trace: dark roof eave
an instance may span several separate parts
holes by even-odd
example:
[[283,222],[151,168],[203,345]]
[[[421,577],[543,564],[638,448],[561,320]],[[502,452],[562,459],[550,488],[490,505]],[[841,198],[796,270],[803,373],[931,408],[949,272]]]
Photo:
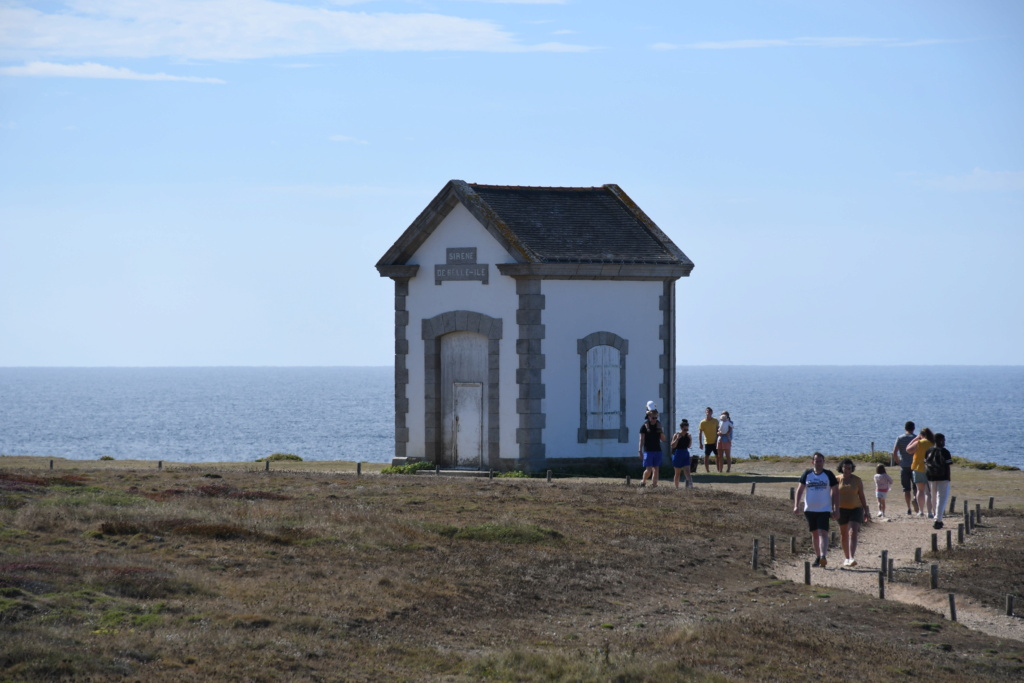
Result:
[[584,280],[606,279],[611,280],[674,280],[689,275],[693,267],[691,262],[679,264],[613,264],[579,263],[575,264],[561,263],[513,263],[495,264],[502,275],[518,278],[523,277],[547,279]]
[[416,276],[420,265],[377,265],[376,267],[381,277],[387,277],[395,279],[409,279]]

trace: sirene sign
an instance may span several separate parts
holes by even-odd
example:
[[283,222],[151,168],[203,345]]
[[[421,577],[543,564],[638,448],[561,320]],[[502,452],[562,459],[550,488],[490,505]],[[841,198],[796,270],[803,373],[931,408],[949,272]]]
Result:
[[446,248],[446,264],[435,265],[435,285],[439,285],[444,281],[478,281],[486,285],[489,281],[489,264],[477,264],[477,247],[463,247],[463,248]]

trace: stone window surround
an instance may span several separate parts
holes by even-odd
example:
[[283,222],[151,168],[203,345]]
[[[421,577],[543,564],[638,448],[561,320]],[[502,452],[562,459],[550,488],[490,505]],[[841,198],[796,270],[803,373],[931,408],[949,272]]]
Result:
[[[590,440],[613,439],[620,443],[628,443],[628,427],[626,423],[626,359],[629,344],[627,340],[611,332],[599,331],[577,340],[577,350],[580,357],[580,426],[578,430],[578,443],[586,443]],[[588,373],[587,358],[589,350],[597,346],[610,346],[619,351],[619,404],[619,428],[614,430],[605,430],[587,429],[588,410],[588,392],[587,377]]]

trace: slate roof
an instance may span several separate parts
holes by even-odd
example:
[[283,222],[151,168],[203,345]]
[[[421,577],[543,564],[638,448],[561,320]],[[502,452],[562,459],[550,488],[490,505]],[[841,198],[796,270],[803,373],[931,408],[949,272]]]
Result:
[[671,267],[676,276],[688,274],[694,265],[686,256],[616,184],[597,187],[540,187],[481,185],[452,179],[378,263],[378,267],[405,264],[429,235],[458,202],[463,204],[508,251],[517,262],[525,264],[609,264]]

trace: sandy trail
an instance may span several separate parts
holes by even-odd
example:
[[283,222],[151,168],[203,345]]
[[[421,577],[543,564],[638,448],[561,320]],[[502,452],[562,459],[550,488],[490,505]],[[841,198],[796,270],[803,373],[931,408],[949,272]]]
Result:
[[[852,568],[841,568],[843,556],[837,523],[833,520],[831,528],[836,531],[836,546],[830,546],[828,557],[829,563],[827,569],[811,568],[811,582],[813,586],[836,587],[878,596],[878,571],[881,567],[881,552],[886,549],[895,567],[915,567],[927,572],[934,560],[914,563],[915,549],[920,547],[925,554],[931,550],[932,520],[908,516],[896,505],[889,508],[899,510],[886,521],[874,520],[861,530],[856,558],[859,566]],[[958,624],[995,636],[1024,642],[1024,619],[1009,616],[957,594],[955,600]],[[924,607],[949,618],[949,590],[942,589],[942,567],[939,561],[939,589],[929,590],[897,582],[885,584],[885,598]],[[777,553],[773,571],[776,578],[800,583],[804,582],[804,561],[814,558],[808,553],[791,556],[787,549]],[[939,531],[939,548],[945,548],[946,539],[945,530],[952,527],[952,543],[957,544],[956,525],[963,517],[946,518],[946,529]],[[987,518],[985,525],[998,525],[998,518]],[[971,534],[964,539],[967,546],[971,544]],[[975,533],[985,533],[982,528]]]

